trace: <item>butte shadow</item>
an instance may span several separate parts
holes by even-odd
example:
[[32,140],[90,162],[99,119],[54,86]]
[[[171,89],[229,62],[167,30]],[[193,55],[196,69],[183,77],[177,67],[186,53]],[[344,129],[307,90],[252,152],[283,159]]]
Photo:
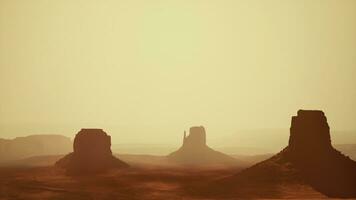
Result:
[[74,141],[73,147],[74,151],[56,162],[55,166],[62,168],[64,168],[69,175],[77,175],[99,173],[104,172],[111,169],[115,169],[126,168],[130,166],[112,155],[111,146],[111,137],[108,135],[101,129],[81,129],[81,131],[76,134]]
[[260,198],[278,198],[292,195],[302,198],[319,198],[324,196],[338,198],[356,198],[356,162],[334,149],[331,143],[329,126],[326,117],[322,111],[312,110],[299,110],[297,116],[292,117],[289,142],[288,146],[279,153],[270,158],[242,171],[237,174],[215,181],[197,186],[194,189],[188,188],[187,192],[202,196],[216,197],[221,196],[233,198],[239,197]]

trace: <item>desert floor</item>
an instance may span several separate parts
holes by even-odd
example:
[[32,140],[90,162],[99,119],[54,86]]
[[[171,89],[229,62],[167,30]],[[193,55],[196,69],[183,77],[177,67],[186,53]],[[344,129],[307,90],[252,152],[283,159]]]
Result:
[[[281,184],[277,185],[261,184],[253,184],[236,189],[238,191],[235,196],[226,196],[222,190],[221,195],[216,195],[212,197],[204,194],[204,187],[199,186],[221,178],[237,173],[238,169],[213,169],[197,170],[178,168],[133,168],[122,170],[114,170],[101,175],[89,176],[67,176],[63,170],[53,167],[11,168],[0,168],[0,200],[11,199],[24,199],[28,200],[35,199],[69,199],[88,200],[92,199],[109,200],[119,199],[128,200],[135,199],[139,200],[158,199],[172,200],[179,199],[225,199],[268,198],[323,198],[324,196],[307,186],[295,184]],[[200,188],[199,192],[195,192],[195,188]]]

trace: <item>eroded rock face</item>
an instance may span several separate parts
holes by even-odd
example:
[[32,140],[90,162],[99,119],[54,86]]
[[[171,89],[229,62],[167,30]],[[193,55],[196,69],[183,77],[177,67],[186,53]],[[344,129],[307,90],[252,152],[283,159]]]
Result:
[[305,181],[306,181],[317,190],[331,197],[356,197],[356,162],[345,156],[334,148],[331,143],[329,126],[327,122],[327,119],[322,111],[310,110],[299,110],[297,116],[292,117],[292,121],[290,131],[289,145],[277,157],[284,161],[292,163],[301,173]]
[[184,131],[183,145],[176,151],[168,155],[169,160],[179,164],[185,165],[205,167],[212,166],[236,165],[237,163],[235,159],[231,157],[220,152],[214,150],[207,146],[206,141],[206,134],[204,126],[199,126],[195,127],[191,127],[189,131],[188,137]]
[[82,129],[76,136],[74,140],[73,148],[74,150],[74,154],[82,158],[88,156],[91,158],[102,158],[112,154],[111,149],[111,137],[105,133],[102,129]]
[[82,129],[75,137],[73,146],[74,152],[69,154],[55,164],[60,167],[65,168],[69,174],[78,174],[93,173],[102,172],[114,168],[119,168],[128,167],[128,165],[120,160],[116,158],[112,155],[111,148],[111,137],[105,133],[102,129]]
[[[322,111],[308,110],[299,110],[297,116],[292,117],[292,121],[290,131],[289,145],[280,152],[272,157],[244,170],[233,176],[225,178],[220,181],[215,183],[205,191],[213,192],[217,191],[220,196],[222,191],[227,195],[234,195],[242,188],[246,187],[251,188],[251,185],[259,185],[262,183],[267,186],[293,184],[297,183],[302,185],[306,184],[315,190],[329,197],[342,198],[356,198],[356,162],[333,148],[331,144],[329,128],[326,117]],[[251,190],[251,195],[255,198],[261,198],[266,197],[265,194]]]
[[290,131],[289,148],[294,151],[309,151],[313,150],[313,151],[317,150],[318,151],[329,150],[333,147],[331,145],[329,124],[328,126],[326,117],[322,111],[312,110],[299,110],[297,116],[293,116],[292,119]]
[[183,146],[187,147],[191,146],[198,147],[205,147],[206,145],[206,135],[205,128],[202,126],[198,126],[200,127],[191,127],[189,131],[189,135],[188,136],[184,135],[183,144]]

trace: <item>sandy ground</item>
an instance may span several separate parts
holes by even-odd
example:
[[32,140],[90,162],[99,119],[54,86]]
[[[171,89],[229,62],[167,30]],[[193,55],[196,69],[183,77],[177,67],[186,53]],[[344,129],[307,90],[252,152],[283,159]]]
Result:
[[210,182],[236,173],[236,169],[189,170],[181,168],[134,168],[123,170],[115,170],[101,175],[89,176],[73,177],[65,175],[63,170],[53,167],[35,167],[33,168],[0,168],[0,200],[15,199],[38,200],[52,199],[105,200],[113,200],[117,199],[130,200],[146,200],[161,199],[168,200],[212,199],[267,198],[323,198],[324,196],[316,192],[307,186],[292,184],[268,185],[251,185],[247,187],[237,189],[236,197],[220,197],[216,196],[212,197],[193,194],[192,190],[201,184]]

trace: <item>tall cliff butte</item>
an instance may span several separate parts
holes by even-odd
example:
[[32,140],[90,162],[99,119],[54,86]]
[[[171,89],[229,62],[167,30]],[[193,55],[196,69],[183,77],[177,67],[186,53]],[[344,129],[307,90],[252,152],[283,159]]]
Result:
[[289,144],[287,148],[280,153],[280,159],[291,162],[299,170],[305,180],[317,190],[330,197],[356,197],[356,162],[335,149],[334,148],[331,143],[330,130],[327,119],[322,111],[312,110],[299,110],[297,116],[292,117]]
[[191,127],[189,131],[189,135],[187,137],[185,130],[184,132],[183,143],[183,147],[186,148],[204,148],[207,146],[206,141],[206,135],[205,128],[202,126],[198,127]]
[[191,127],[189,131],[188,137],[184,131],[183,143],[181,147],[176,151],[168,155],[168,159],[176,163],[186,165],[212,166],[231,165],[235,165],[237,161],[233,158],[220,152],[214,150],[209,147],[206,143],[206,132],[204,126],[197,126],[195,127]]
[[325,116],[322,111],[313,110],[309,111],[305,110],[299,110],[297,116],[293,116],[291,123],[289,143],[288,147],[291,151],[309,153],[313,153],[307,151],[313,150],[313,152],[318,151],[329,151],[333,148],[331,144],[330,133],[330,129]]
[[103,172],[110,169],[117,168],[124,168],[129,166],[122,161],[112,155],[111,146],[111,137],[105,132],[101,129],[83,129],[76,134],[73,145],[73,152],[56,162],[56,166],[66,169],[68,174],[74,175],[79,174],[96,173]]
[[[241,188],[248,186],[252,183],[267,183],[267,187],[274,184],[296,183],[307,184],[317,191],[329,197],[344,198],[356,198],[356,162],[341,153],[334,148],[331,143],[330,130],[327,119],[322,111],[314,110],[299,110],[297,116],[293,116],[291,121],[290,136],[288,146],[280,152],[272,157],[253,166],[231,177],[225,179],[214,187],[219,188],[227,193],[226,188],[230,186],[232,192]],[[215,190],[212,186],[210,189]]]

